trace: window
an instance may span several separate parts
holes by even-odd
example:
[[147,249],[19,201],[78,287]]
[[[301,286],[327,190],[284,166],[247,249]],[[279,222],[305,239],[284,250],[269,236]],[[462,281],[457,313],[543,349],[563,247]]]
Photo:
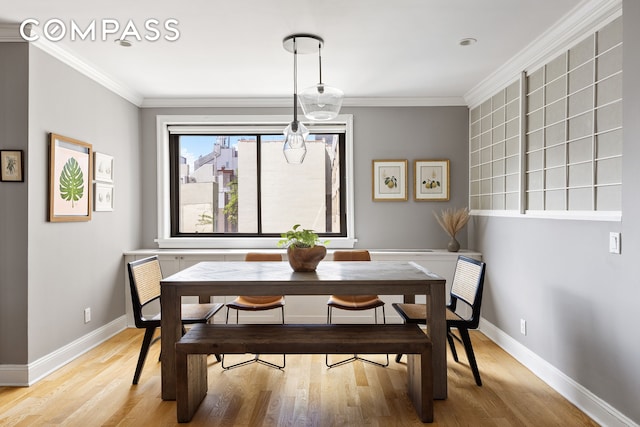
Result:
[[618,19],[554,59],[541,68],[527,75],[527,100],[526,195],[527,209],[533,211],[621,211],[622,130],[622,20]]
[[282,153],[283,139],[282,131],[291,117],[244,117],[230,116],[200,117],[160,116],[158,120],[159,128],[159,150],[166,154],[159,165],[160,199],[159,244],[163,247],[275,247],[280,235],[298,223],[331,240],[334,247],[352,247],[352,197],[348,179],[351,169],[351,158],[350,116],[341,116],[334,122],[305,123],[312,132],[307,139],[307,154],[302,165],[288,165]]
[[618,17],[564,52],[540,67],[523,72],[521,78],[470,110],[469,131],[470,174],[469,201],[471,209],[477,213],[509,213],[549,216],[619,220],[621,208],[622,168],[622,18]]
[[472,210],[503,210],[520,211],[520,205],[520,98],[520,84],[519,80],[499,92],[479,106],[470,110],[470,206]]

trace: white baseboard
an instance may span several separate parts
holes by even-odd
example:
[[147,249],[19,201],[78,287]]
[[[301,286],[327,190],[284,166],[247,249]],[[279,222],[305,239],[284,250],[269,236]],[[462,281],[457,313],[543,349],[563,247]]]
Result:
[[581,410],[602,426],[621,427],[638,427],[638,424],[621,413],[606,402],[578,383],[491,323],[485,319],[481,317],[479,328],[481,332],[530,370],[537,376]]
[[26,365],[0,365],[0,386],[31,386],[54,371],[65,365],[110,338],[126,328],[126,316],[121,316],[113,321],[53,352],[33,362]]

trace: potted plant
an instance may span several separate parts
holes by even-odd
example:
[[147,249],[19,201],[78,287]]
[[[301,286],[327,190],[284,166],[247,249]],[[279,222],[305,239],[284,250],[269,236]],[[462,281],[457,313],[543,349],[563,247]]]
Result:
[[435,211],[433,213],[441,227],[448,233],[451,239],[447,246],[447,250],[451,252],[458,252],[460,245],[455,236],[467,223],[470,217],[469,210],[466,208],[454,209],[448,209],[441,211],[440,215],[437,215]]
[[285,233],[281,234],[282,239],[278,242],[278,246],[287,248],[287,256],[290,264],[294,271],[299,272],[310,272],[315,271],[318,264],[326,255],[326,245],[329,241],[320,241],[318,235],[313,230],[301,229],[300,224],[296,224],[290,230]]

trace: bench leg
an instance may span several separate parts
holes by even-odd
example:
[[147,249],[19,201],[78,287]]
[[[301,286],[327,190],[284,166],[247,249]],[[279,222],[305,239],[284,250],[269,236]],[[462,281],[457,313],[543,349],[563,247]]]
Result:
[[184,422],[190,422],[207,392],[208,381],[207,376],[207,355],[203,354],[188,354],[178,351],[176,353],[176,389],[177,411],[177,421],[181,423]]
[[417,413],[422,422],[430,423],[433,422],[433,372],[431,350],[430,346],[423,354],[407,354],[408,388],[408,392]]

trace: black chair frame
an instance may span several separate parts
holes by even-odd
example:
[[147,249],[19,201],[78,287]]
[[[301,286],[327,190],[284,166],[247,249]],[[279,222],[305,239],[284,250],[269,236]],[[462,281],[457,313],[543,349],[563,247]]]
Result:
[[[138,384],[141,373],[148,353],[151,346],[157,341],[161,339],[161,334],[154,339],[155,330],[161,326],[161,318],[159,313],[151,317],[146,316],[143,312],[144,307],[161,299],[159,294],[151,297],[142,302],[138,289],[134,272],[134,268],[150,262],[158,262],[159,269],[159,261],[157,256],[152,256],[131,262],[127,264],[131,296],[133,315],[136,328],[145,329],[145,333],[143,339],[133,379],[132,384]],[[202,317],[186,318],[183,315],[182,324],[182,334],[186,333],[185,324],[206,323],[224,306],[221,304],[209,304],[210,308]],[[221,360],[220,355],[215,355],[217,360]]]
[[[455,340],[463,344],[468,361],[477,385],[482,387],[482,383],[470,337],[469,330],[477,329],[479,324],[486,266],[484,262],[475,259],[460,255],[457,262],[458,263],[464,262],[473,264],[479,267],[480,271],[477,278],[477,284],[475,294],[471,301],[459,294],[455,290],[456,279],[455,274],[453,280],[454,284],[450,296],[450,301],[446,308],[448,310],[446,323],[447,325],[447,340],[455,361],[459,363],[459,360],[454,341]],[[394,303],[392,305],[404,320],[408,323],[412,323],[425,324],[426,315],[413,317],[409,315],[401,308],[403,304]],[[471,316],[467,319],[465,319],[456,314],[459,301],[472,308]],[[458,330],[460,337],[456,336],[452,331],[452,327]],[[396,362],[400,362],[402,354],[396,355]],[[460,274],[457,267],[456,274]]]

